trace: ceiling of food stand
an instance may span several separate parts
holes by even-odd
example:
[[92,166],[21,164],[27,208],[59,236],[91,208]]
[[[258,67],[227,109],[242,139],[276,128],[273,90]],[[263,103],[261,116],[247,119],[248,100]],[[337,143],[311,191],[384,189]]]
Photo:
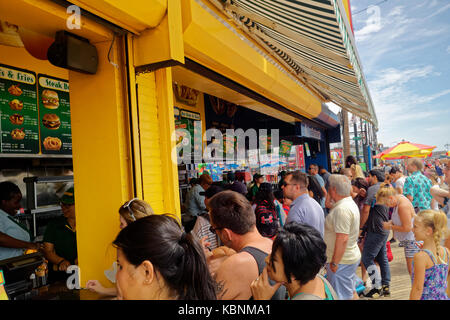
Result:
[[377,127],[377,118],[361,68],[359,58],[354,43],[354,39],[342,5],[338,0],[208,0],[226,14],[252,38],[271,52],[280,61],[294,70],[298,78],[325,102],[332,102],[360,117],[371,122]]
[[300,120],[286,114],[252,99],[240,93],[226,87],[216,82],[191,71],[181,66],[172,67],[172,73],[173,81],[186,86],[233,103],[270,116],[286,122],[293,123]]

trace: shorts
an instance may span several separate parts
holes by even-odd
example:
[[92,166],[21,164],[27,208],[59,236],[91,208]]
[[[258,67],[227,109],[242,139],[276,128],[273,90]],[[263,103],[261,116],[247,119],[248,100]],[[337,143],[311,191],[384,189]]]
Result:
[[403,240],[405,241],[401,241],[399,244],[400,247],[404,247],[405,257],[408,258],[413,258],[416,253],[420,251],[420,249],[415,240]]
[[356,271],[361,261],[358,261],[357,263],[349,265],[345,264],[339,264],[337,272],[335,273],[332,272],[329,267],[329,263],[326,264],[327,274],[327,279],[330,283],[339,297],[340,300],[349,300],[353,299],[353,295],[356,287],[356,279],[357,281]]

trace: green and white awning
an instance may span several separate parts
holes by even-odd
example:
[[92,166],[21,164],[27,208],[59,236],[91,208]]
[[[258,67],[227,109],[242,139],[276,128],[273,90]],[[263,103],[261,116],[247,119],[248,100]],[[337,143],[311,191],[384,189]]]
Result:
[[375,112],[361,68],[360,60],[355,47],[355,41],[341,0],[208,0],[220,9],[249,35],[254,40],[271,52],[276,59],[287,68],[313,93],[325,102],[329,101],[370,122],[377,128],[378,124]]

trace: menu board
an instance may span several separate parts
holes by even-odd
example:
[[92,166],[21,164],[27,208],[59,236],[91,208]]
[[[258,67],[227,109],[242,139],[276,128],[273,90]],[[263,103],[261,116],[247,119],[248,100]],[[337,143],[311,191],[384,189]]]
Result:
[[280,155],[288,157],[289,156],[291,152],[291,148],[293,144],[291,141],[281,140],[280,145]]
[[68,81],[42,74],[38,74],[39,122],[40,130],[41,152],[44,154],[72,154],[72,138],[71,129],[70,108],[69,85]]
[[6,153],[29,154],[35,154],[39,153],[39,134],[38,115],[36,85],[36,75],[34,72],[5,65],[0,65],[0,105],[1,119],[0,124],[1,128],[1,152]]

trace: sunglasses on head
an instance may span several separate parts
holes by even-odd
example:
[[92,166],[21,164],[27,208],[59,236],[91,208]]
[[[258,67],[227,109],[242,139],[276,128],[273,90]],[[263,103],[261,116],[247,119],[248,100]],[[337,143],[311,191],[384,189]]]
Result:
[[136,217],[135,217],[133,212],[130,206],[133,201],[138,200],[138,198],[133,198],[133,199],[129,201],[125,204],[122,207],[122,208],[127,209],[133,221],[136,221]]

